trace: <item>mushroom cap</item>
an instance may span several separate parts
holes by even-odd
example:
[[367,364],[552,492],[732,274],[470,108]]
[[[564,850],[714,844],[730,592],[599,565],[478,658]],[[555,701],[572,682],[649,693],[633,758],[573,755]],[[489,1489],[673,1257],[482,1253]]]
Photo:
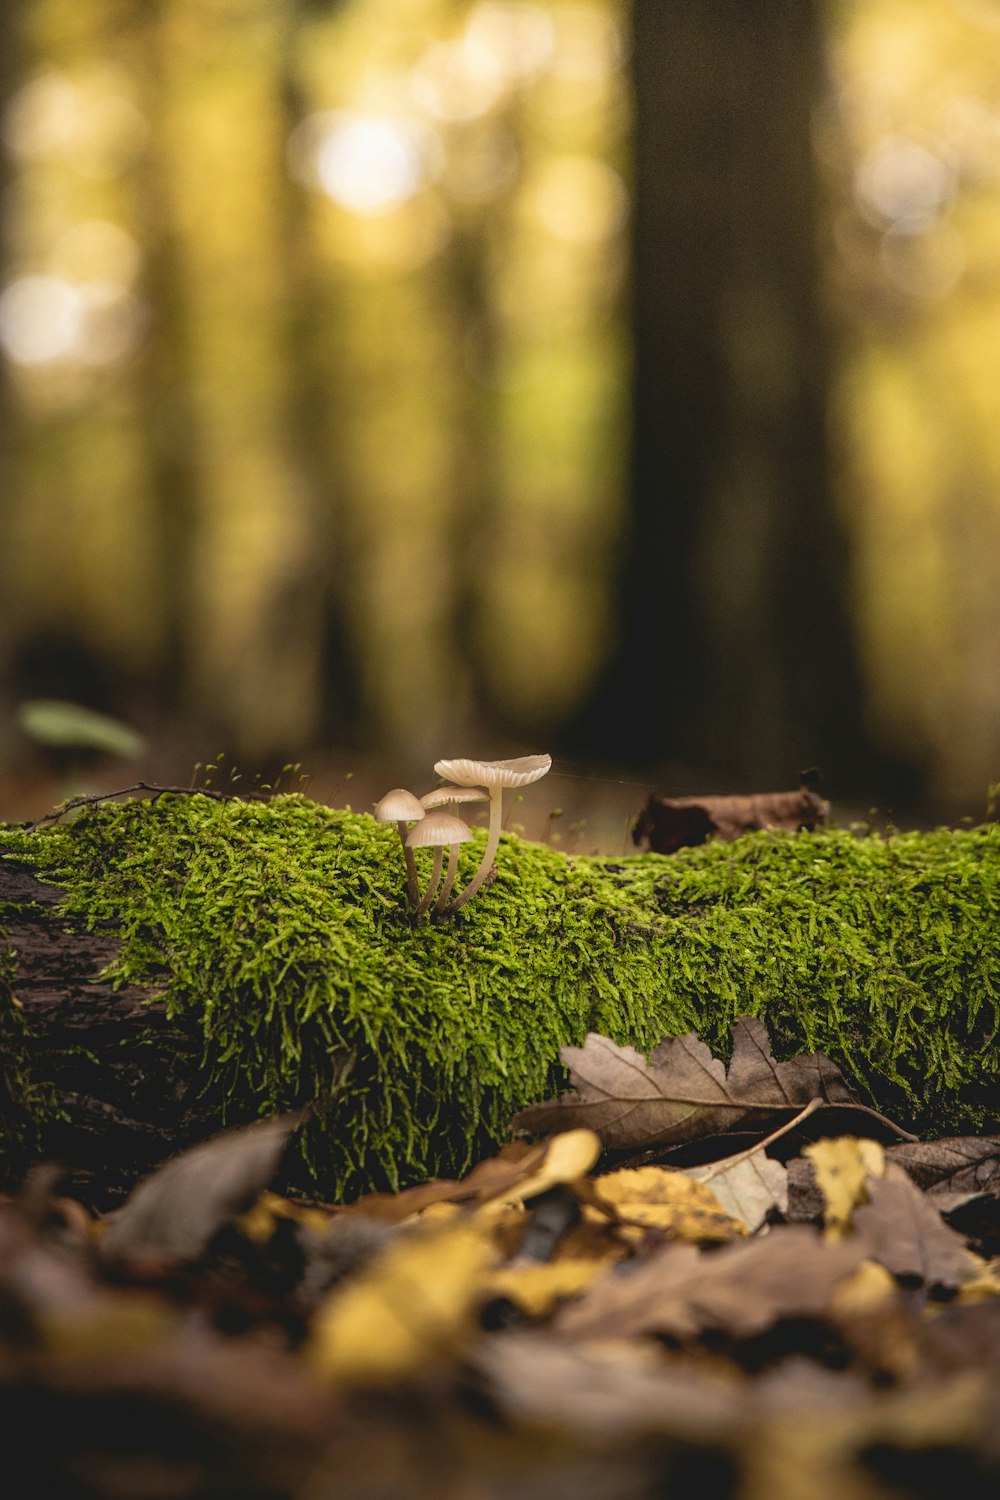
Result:
[[386,793],[375,806],[374,815],[378,822],[398,822],[403,821],[412,822],[423,819],[425,812],[424,806],[414,794],[403,788],[395,788]]
[[423,817],[410,831],[406,839],[406,846],[411,847],[442,847],[466,842],[471,840],[473,836],[472,831],[464,821],[451,815],[433,810]]
[[462,786],[479,786],[488,788],[519,787],[538,780],[548,772],[552,763],[550,754],[535,755],[495,761],[481,761],[470,759],[447,759],[438,761],[434,767],[436,774]]
[[444,786],[433,790],[420,798],[421,803],[425,810],[429,810],[454,804],[478,802],[483,803],[489,800],[488,794],[482,787],[456,786]]

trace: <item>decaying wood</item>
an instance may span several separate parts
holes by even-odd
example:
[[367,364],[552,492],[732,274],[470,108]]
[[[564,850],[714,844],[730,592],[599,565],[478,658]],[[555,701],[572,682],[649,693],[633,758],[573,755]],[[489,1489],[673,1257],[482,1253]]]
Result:
[[[72,1187],[87,1190],[91,1201],[114,1201],[153,1166],[180,1147],[204,1136],[220,1119],[219,1101],[211,1096],[201,1064],[202,1043],[199,1028],[184,1018],[168,1020],[164,1006],[147,989],[115,986],[101,976],[118,952],[117,938],[109,932],[90,932],[58,906],[63,892],[39,881],[24,865],[0,860],[0,907],[7,907],[7,942],[17,966],[9,985],[0,979],[0,1046],[10,1057],[21,1042],[9,1032],[13,1005],[26,1024],[29,1075],[51,1085],[67,1118],[47,1129],[48,1153],[64,1167]],[[0,1162],[3,1188],[13,1186],[23,1162]],[[9,1097],[0,1100],[5,1111],[17,1107]]]

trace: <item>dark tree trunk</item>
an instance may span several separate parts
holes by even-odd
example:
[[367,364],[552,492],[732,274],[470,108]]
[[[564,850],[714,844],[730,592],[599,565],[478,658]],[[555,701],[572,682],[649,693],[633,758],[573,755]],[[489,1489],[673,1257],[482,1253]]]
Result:
[[131,15],[144,103],[152,124],[143,170],[138,176],[136,196],[137,227],[145,252],[144,291],[151,309],[151,330],[135,370],[142,402],[142,430],[148,487],[152,499],[162,594],[156,605],[161,619],[162,643],[158,688],[167,705],[190,709],[190,662],[196,612],[195,563],[203,514],[201,426],[193,394],[191,336],[169,152],[164,135],[170,105],[165,30],[169,0],[132,0]]
[[344,424],[351,399],[338,383],[339,302],[344,290],[335,284],[316,246],[313,206],[308,191],[292,177],[286,160],[288,141],[308,115],[308,103],[298,69],[303,29],[315,5],[309,0],[291,0],[282,18],[275,76],[280,105],[275,207],[279,226],[288,389],[287,424],[298,481],[302,486],[313,544],[295,586],[289,588],[274,627],[314,657],[316,718],[311,737],[342,745],[357,742],[363,706],[351,588],[357,561],[348,523],[348,499],[353,483]]
[[826,89],[819,0],[636,0],[633,67],[636,111],[633,315],[634,348],[633,523],[619,579],[621,633],[613,659],[584,721],[592,751],[618,756],[625,741],[636,764],[673,760],[778,785],[803,766],[819,762],[838,788],[872,786],[876,763],[863,724],[863,687],[848,609],[848,554],[831,496],[826,404],[831,348],[821,299],[811,118]]

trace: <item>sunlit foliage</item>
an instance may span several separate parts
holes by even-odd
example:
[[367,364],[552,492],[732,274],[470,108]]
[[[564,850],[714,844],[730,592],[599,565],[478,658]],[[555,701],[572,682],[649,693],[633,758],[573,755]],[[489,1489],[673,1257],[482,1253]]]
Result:
[[[531,739],[577,707],[614,644],[612,568],[628,519],[629,3],[620,0],[33,0],[18,7],[20,46],[4,60],[4,239],[0,278],[4,474],[0,574],[7,610],[0,644],[8,695],[80,696],[149,725],[186,714],[251,756],[343,739],[430,754],[473,724]],[[856,600],[877,737],[927,765],[938,792],[968,793],[995,777],[1000,718],[996,600],[1000,583],[1000,378],[999,9],[989,0],[838,0],[827,7],[832,93],[816,114],[815,153],[832,202],[824,265],[843,340],[831,411],[843,508],[858,553]]]
[[853,338],[842,364],[834,411],[843,464],[842,491],[858,554],[857,604],[865,634],[874,701],[884,732],[929,758],[939,792],[956,794],[987,783],[1000,753],[1000,615],[1000,362],[1000,7],[988,0],[929,0],[917,6],[901,0],[845,0],[831,10],[836,109],[820,121],[816,141],[839,198],[829,251],[830,280]]

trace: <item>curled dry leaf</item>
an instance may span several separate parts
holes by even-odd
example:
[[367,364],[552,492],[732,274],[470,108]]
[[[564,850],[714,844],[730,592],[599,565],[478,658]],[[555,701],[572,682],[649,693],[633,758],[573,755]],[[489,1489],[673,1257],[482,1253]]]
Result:
[[794,832],[814,829],[822,824],[831,809],[807,784],[795,791],[779,793],[673,799],[654,794],[649,797],[632,830],[633,843],[644,844],[654,853],[669,854],[683,847],[701,845],[711,836],[727,840],[767,828],[783,829]]
[[103,1258],[184,1261],[197,1260],[220,1229],[250,1208],[272,1180],[301,1115],[290,1115],[260,1121],[215,1137],[175,1157],[139,1183],[120,1210],[111,1215],[100,1245]]
[[742,1017],[733,1026],[733,1052],[729,1070],[694,1033],[660,1042],[647,1062],[634,1048],[620,1046],[597,1033],[590,1033],[583,1048],[563,1047],[560,1054],[569,1070],[574,1092],[520,1111],[512,1123],[512,1129],[535,1133],[588,1126],[599,1134],[607,1150],[627,1150],[692,1141],[708,1135],[737,1130],[760,1130],[784,1115],[795,1114],[816,1098],[828,1105],[858,1105],[835,1063],[819,1052],[778,1063],[772,1055],[765,1026],[758,1018]]

